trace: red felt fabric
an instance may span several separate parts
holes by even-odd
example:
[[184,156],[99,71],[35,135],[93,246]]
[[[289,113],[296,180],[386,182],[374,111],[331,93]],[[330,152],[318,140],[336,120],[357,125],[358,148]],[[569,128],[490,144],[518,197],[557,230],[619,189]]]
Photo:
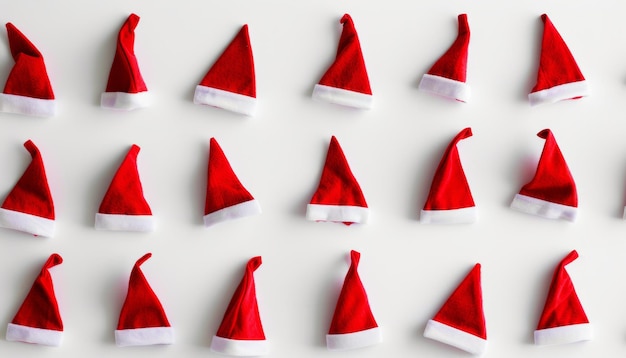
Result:
[[29,327],[36,328],[59,331],[63,331],[63,324],[55,294],[52,280],[49,269],[64,262],[60,255],[55,253],[50,256],[43,266],[40,273],[35,280],[29,292],[12,321],[13,324]]
[[570,277],[565,268],[570,263],[574,261],[578,256],[577,250],[573,250],[559,263],[554,272],[546,302],[537,327],[537,330],[577,324],[590,323],[580,302]]
[[578,201],[576,185],[563,156],[550,129],[545,129],[536,134],[541,138],[546,140],[544,146],[537,168],[534,178],[530,182],[523,186],[519,193],[528,196],[559,204],[575,207],[578,207]]
[[5,209],[20,212],[37,216],[52,220],[55,220],[55,214],[53,201],[48,184],[45,170],[42,158],[39,150],[31,140],[24,142],[24,147],[28,150],[32,158],[31,162],[4,201],[1,208]]
[[144,197],[142,186],[137,168],[137,157],[140,150],[138,146],[133,144],[127,154],[117,171],[99,207],[99,213],[110,214],[137,215],[152,215],[151,208]]
[[171,327],[167,318],[164,310],[159,300],[146,279],[140,267],[143,263],[151,257],[152,253],[147,253],[136,262],[131,272],[128,286],[128,290],[126,298],[120,313],[117,330],[142,328],[157,327]]
[[135,34],[135,29],[140,19],[136,14],[131,14],[119,30],[116,51],[110,71],[106,88],[106,92],[118,92],[133,93],[144,92],[148,90],[141,74],[134,50]]
[[472,136],[471,128],[465,128],[455,136],[448,146],[441,160],[435,173],[427,200],[424,206],[424,210],[447,210],[471,207],[475,206],[471,192],[458,154],[457,143],[461,140]]
[[248,26],[246,23],[213,65],[200,83],[200,85],[248,96],[256,98],[255,70],[253,56],[249,37]]
[[216,335],[223,338],[238,340],[265,340],[265,337],[258,308],[255,286],[254,273],[262,263],[262,258],[258,256],[250,259],[247,264],[241,281],[234,293],[228,306]]
[[359,40],[352,18],[346,13],[339,22],[343,25],[343,30],[338,45],[336,57],[333,63],[320,80],[319,84],[332,87],[353,91],[371,95],[372,93],[368,76]]
[[470,40],[470,31],[466,14],[460,14],[458,17],[458,34],[456,39],[449,49],[438,59],[428,72],[430,74],[462,82],[466,82],[466,75],[468,52],[468,48]]
[[433,319],[436,321],[468,333],[474,335],[483,339],[487,339],[486,327],[483,307],[481,281],[481,264],[476,264],[466,277],[450,296]]
[[55,98],[49,79],[42,54],[39,51],[12,23],[7,23],[6,26],[11,53],[15,63],[7,79],[3,92],[9,94],[51,100]]

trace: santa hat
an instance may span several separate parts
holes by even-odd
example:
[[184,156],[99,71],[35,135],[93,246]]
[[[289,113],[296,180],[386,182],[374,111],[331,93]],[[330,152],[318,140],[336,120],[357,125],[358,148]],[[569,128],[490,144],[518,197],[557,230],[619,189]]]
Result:
[[332,136],[328,150],[324,166],[318,187],[307,207],[306,216],[308,220],[317,221],[321,221],[342,222],[348,225],[355,223],[366,223],[369,216],[369,209],[360,187],[349,166],[344,154],[335,136]]
[[242,184],[234,172],[224,153],[216,140],[211,137],[208,167],[206,198],[204,216],[204,226],[208,227],[221,222],[253,215],[260,214],[261,210],[259,203]]
[[312,97],[316,99],[346,106],[364,109],[371,109],[373,99],[368,76],[360,45],[359,39],[352,18],[346,13],[339,22],[343,25],[343,30],[339,42],[336,57],[334,61],[320,80],[318,84],[315,85]]
[[42,158],[39,150],[31,140],[24,143],[24,147],[28,150],[32,158],[31,162],[4,201],[0,209],[0,227],[3,227],[29,233],[37,236],[52,237],[54,233],[55,225],[55,217],[54,206],[48,183]]
[[364,288],[358,273],[358,267],[360,259],[360,253],[353,250],[350,252],[351,264],[346,276],[335,309],[329,331],[326,337],[327,348],[331,350],[345,350],[359,348],[377,344],[382,342],[382,336],[381,331],[372,313],[366,292]]
[[155,224],[150,207],[143,195],[143,191],[137,168],[137,157],[140,150],[138,146],[133,144],[127,154],[124,160],[118,169],[101,203],[95,218],[95,228],[102,230],[131,231],[153,231]]
[[481,265],[477,263],[470,272],[450,296],[438,312],[427,324],[424,333],[425,337],[439,341],[476,355],[484,353],[487,346],[487,337],[485,319],[483,309],[481,281]]
[[428,198],[421,212],[420,221],[424,223],[442,223],[446,224],[457,223],[471,223],[476,221],[477,213],[471,192],[459,158],[457,143],[461,140],[472,136],[471,128],[465,128],[458,134],[454,138],[448,146],[440,162],[433,179]]
[[140,268],[141,265],[153,255],[151,253],[147,253],[136,262],[130,275],[127,295],[125,301],[121,310],[117,327],[115,331],[115,341],[118,346],[139,346],[163,344],[174,344],[174,332],[167,318],[161,303],[149,284]]
[[247,25],[243,25],[239,32],[210,69],[195,90],[194,99],[195,104],[207,105],[225,109],[234,112],[250,116],[254,115],[257,104],[254,63]]
[[512,202],[511,207],[517,210],[546,218],[574,221],[576,217],[578,202],[576,186],[568,167],[552,133],[549,129],[544,129],[536,135],[546,140],[537,168],[534,178],[528,183],[523,186]]
[[466,14],[460,14],[458,17],[458,34],[455,41],[443,56],[440,57],[427,73],[423,75],[418,89],[462,102],[467,102],[471,96],[470,86],[466,84],[466,73],[467,67],[468,49],[470,38],[470,31]]
[[566,266],[578,257],[577,251],[573,250],[558,265],[554,273],[547,299],[536,330],[534,332],[534,340],[536,345],[558,344],[571,343],[580,341],[591,340],[593,335],[592,328],[580,302],[570,277],[566,270]]
[[35,280],[29,292],[11,323],[8,324],[6,335],[7,341],[17,341],[29,343],[53,346],[60,346],[62,341],[63,333],[63,324],[54,290],[52,278],[50,274],[49,269],[62,263],[63,259],[56,253],[50,256],[42,268],[38,276]]
[[531,105],[536,105],[546,103],[552,103],[567,99],[575,99],[589,95],[587,83],[569,49],[560,35],[546,14],[542,14],[541,18],[544,23],[544,28],[537,82],[529,95],[529,100]]
[[101,106],[104,108],[124,110],[130,110],[147,107],[151,104],[148,90],[140,72],[138,63],[134,51],[135,33],[134,31],[140,19],[136,14],[131,14],[124,23],[119,31],[116,50],[112,65],[109,74],[108,82],[105,91],[101,96]]
[[254,276],[254,272],[262,263],[262,257],[258,256],[250,259],[247,264],[244,274],[240,283],[233,295],[225,313],[217,333],[213,336],[211,344],[211,350],[215,352],[236,356],[257,356],[269,354],[269,345],[264,333],[259,312],[256,295]]

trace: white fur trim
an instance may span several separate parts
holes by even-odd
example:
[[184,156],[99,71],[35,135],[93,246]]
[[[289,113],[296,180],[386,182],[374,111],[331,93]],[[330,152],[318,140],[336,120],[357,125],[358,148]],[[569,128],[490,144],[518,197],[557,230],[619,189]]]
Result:
[[420,222],[427,224],[467,224],[476,222],[477,218],[477,211],[476,207],[468,207],[466,208],[443,210],[422,210],[420,216]]
[[367,223],[369,216],[369,208],[357,206],[339,205],[308,204],[307,206],[306,219],[313,221],[349,222],[354,223]]
[[511,208],[530,214],[550,219],[562,219],[574,222],[577,215],[577,207],[575,207],[559,204],[527,196],[520,194],[516,194],[511,204]]
[[6,209],[0,207],[0,227],[2,227],[29,233],[37,236],[50,237],[54,236],[55,221],[53,220],[33,215]]
[[194,103],[196,104],[207,105],[225,109],[234,112],[250,116],[254,115],[256,109],[257,99],[249,96],[200,85],[197,85],[194,95]]
[[42,99],[16,95],[0,93],[0,112],[21,114],[44,117],[51,117],[56,115],[56,101],[54,100]]
[[373,97],[372,95],[339,88],[316,84],[312,96],[315,99],[341,105],[363,109],[372,109]]
[[117,92],[103,92],[101,96],[101,107],[109,109],[126,110],[131,110],[149,107],[152,102],[151,94],[146,91],[135,93]]
[[593,337],[593,326],[589,323],[585,323],[583,324],[577,324],[551,328],[536,330],[534,332],[534,341],[536,345],[564,344],[582,341],[591,340]]
[[267,340],[238,340],[225,338],[217,336],[213,336],[210,348],[213,352],[236,356],[260,356],[269,354],[269,344]]
[[482,338],[458,329],[434,320],[429,320],[424,331],[424,337],[439,341],[441,342],[455,347],[475,355],[482,355],[486,350],[488,341]]
[[165,345],[174,343],[174,332],[172,327],[150,327],[148,328],[127,329],[121,330],[115,330],[115,337],[116,345],[121,347],[130,346],[136,346],[157,345],[161,344]]
[[378,344],[382,342],[382,333],[379,327],[373,328],[357,332],[342,334],[326,334],[327,349],[331,350],[346,350],[359,348]]
[[586,80],[573,82],[555,86],[544,90],[529,93],[528,98],[531,106],[547,103],[551,103],[576,97],[582,97],[589,96],[589,89]]
[[153,215],[133,215],[111,214],[96,213],[95,220],[95,228],[99,230],[126,231],[135,231],[144,232],[153,231],[155,227],[155,221]]
[[228,220],[241,218],[254,215],[261,213],[261,208],[259,202],[255,199],[244,202],[230,206],[208,214],[203,217],[204,221],[204,226],[209,227],[215,224]]
[[463,82],[439,76],[436,75],[424,74],[419,85],[419,89],[430,93],[449,98],[455,99],[462,102],[466,102],[470,99],[471,93],[470,86]]
[[52,330],[25,326],[9,323],[6,332],[6,341],[15,341],[52,346],[61,346],[63,335],[63,331]]

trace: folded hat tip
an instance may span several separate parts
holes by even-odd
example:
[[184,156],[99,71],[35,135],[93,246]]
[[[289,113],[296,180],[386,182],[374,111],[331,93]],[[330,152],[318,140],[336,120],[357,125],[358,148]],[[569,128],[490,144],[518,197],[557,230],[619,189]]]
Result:
[[44,269],[47,269],[58,265],[62,263],[63,261],[62,257],[58,254],[57,253],[53,253],[49,258],[44,266]]
[[345,24],[347,22],[351,23],[352,21],[352,20],[351,16],[347,13],[345,13],[342,17],[340,21],[341,24]]
[[262,263],[262,258],[261,256],[257,256],[252,258],[248,261],[247,267],[249,270],[254,271],[260,267]]
[[547,139],[551,134],[552,133],[550,129],[544,129],[537,133],[537,136],[543,139]]
[[546,15],[545,13],[541,15],[541,19],[545,24],[545,22],[548,18],[547,13]]

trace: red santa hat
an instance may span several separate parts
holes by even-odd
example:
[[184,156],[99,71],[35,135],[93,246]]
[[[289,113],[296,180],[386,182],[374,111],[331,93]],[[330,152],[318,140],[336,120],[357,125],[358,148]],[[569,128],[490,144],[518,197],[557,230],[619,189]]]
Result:
[[234,172],[224,153],[215,138],[211,138],[208,164],[207,185],[204,218],[204,226],[208,227],[218,223],[233,219],[241,218],[262,213],[259,203],[242,184]]
[[481,278],[481,265],[477,263],[470,272],[450,296],[438,312],[427,324],[424,333],[425,337],[439,341],[476,355],[484,353],[487,347],[487,336],[482,297]]
[[140,268],[141,265],[153,255],[151,253],[147,253],[136,262],[130,275],[127,295],[125,301],[121,310],[115,336],[116,345],[121,346],[139,346],[165,344],[174,344],[174,332],[167,318],[161,303],[149,284]]
[[360,253],[353,250],[350,253],[351,262],[350,267],[346,275],[335,309],[329,331],[326,337],[327,347],[330,350],[346,350],[359,348],[377,344],[382,342],[382,336],[381,331],[372,313],[366,292],[364,288],[358,273],[358,267],[360,259]]
[[254,63],[247,25],[243,25],[239,32],[213,65],[197,87],[194,96],[194,103],[222,108],[234,112],[250,116],[254,115],[257,105]]
[[51,255],[43,266],[38,276],[35,280],[29,292],[11,323],[8,324],[6,335],[7,341],[17,341],[52,346],[60,346],[62,342],[63,332],[63,324],[55,294],[51,275],[49,269],[62,263],[63,259],[56,253]]
[[149,205],[144,197],[142,186],[137,168],[137,157],[140,150],[138,146],[133,144],[127,154],[112,180],[108,189],[101,203],[95,218],[95,228],[102,230],[129,231],[150,231],[154,230],[155,225],[153,216]]
[[441,223],[445,224],[460,223],[471,223],[476,221],[477,215],[477,211],[473,199],[459,156],[457,147],[457,143],[461,140],[472,136],[471,128],[465,128],[455,136],[448,146],[440,162],[433,179],[428,197],[420,216],[420,221],[424,223]]
[[3,91],[0,95],[0,112],[13,113],[45,117],[55,116],[56,112],[56,103],[55,98],[42,55],[29,39],[23,34],[11,23],[6,23],[10,50],[15,63],[8,77]]
[[523,186],[512,202],[511,207],[516,210],[550,219],[565,219],[573,222],[576,218],[578,203],[576,185],[563,156],[550,129],[544,129],[536,135],[546,140],[534,177],[531,181]]
[[140,19],[136,14],[131,14],[127,19],[120,29],[118,36],[116,51],[110,71],[108,80],[105,92],[101,96],[101,106],[105,108],[123,110],[132,110],[150,106],[150,96],[146,85],[142,77],[134,50],[135,35],[134,31]]
[[466,82],[467,62],[470,37],[470,31],[466,14],[460,14],[458,17],[458,34],[456,40],[446,52],[437,61],[423,77],[418,89],[462,102],[467,102],[471,94],[470,87]]
[[246,266],[244,274],[239,285],[235,291],[227,308],[217,333],[213,336],[211,344],[211,350],[215,352],[236,356],[256,356],[267,355],[269,352],[269,345],[264,333],[259,312],[255,286],[254,273],[262,263],[261,256],[250,258]]
[[536,84],[529,95],[529,100],[531,105],[536,105],[546,103],[552,103],[567,99],[576,99],[589,95],[587,83],[569,49],[560,35],[546,14],[542,14],[541,19],[544,23],[544,28],[539,66]]
[[554,273],[547,299],[536,330],[534,332],[534,338],[535,344],[540,345],[572,343],[580,341],[591,340],[593,335],[592,326],[589,321],[580,302],[570,277],[566,270],[566,266],[575,260],[578,256],[577,250],[572,250],[559,264]]
[[351,17],[346,13],[339,22],[343,25],[343,30],[339,42],[336,57],[334,61],[320,80],[315,86],[312,96],[315,99],[346,106],[364,109],[370,109],[372,106],[373,97],[366,68],[361,49],[360,42]]
[[29,233],[38,236],[51,237],[54,235],[55,223],[55,214],[53,201],[48,184],[45,170],[42,158],[39,150],[31,140],[24,143],[24,147],[28,150],[32,158],[31,162],[4,201],[0,209],[0,227],[3,227]]
[[328,150],[324,166],[318,187],[307,207],[306,216],[308,220],[317,221],[343,222],[345,224],[349,225],[353,223],[366,223],[369,216],[369,210],[363,194],[360,187],[349,166],[345,156],[335,136],[332,136]]

